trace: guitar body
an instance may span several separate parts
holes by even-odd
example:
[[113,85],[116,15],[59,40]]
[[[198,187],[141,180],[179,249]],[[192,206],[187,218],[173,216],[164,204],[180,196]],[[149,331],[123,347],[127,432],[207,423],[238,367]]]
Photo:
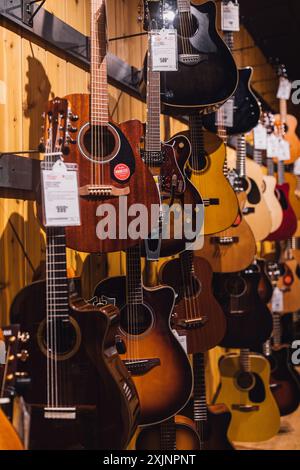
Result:
[[240,376],[243,388],[239,386],[237,380],[239,379],[240,369],[239,355],[235,354],[229,354],[225,356],[220,360],[219,367],[221,375],[221,385],[218,393],[216,397],[216,401],[227,405],[231,412],[232,417],[228,433],[229,439],[234,442],[258,442],[267,440],[276,435],[279,430],[280,424],[280,417],[278,408],[269,387],[270,373],[270,367],[268,361],[262,356],[251,353],[251,364],[252,386],[251,390],[247,389],[248,383]]
[[[287,172],[286,174],[285,172],[285,179],[288,184],[289,184],[290,188],[289,197],[290,203],[296,215],[298,221],[300,218],[300,194],[297,190],[297,177],[292,173]],[[299,155],[300,153],[300,148],[299,150]]]
[[[260,166],[254,161],[246,157],[246,169],[247,181],[249,186],[247,192],[247,201],[245,205],[245,211],[249,212],[245,216],[245,218],[252,231],[257,242],[264,240],[271,232],[272,227],[271,212],[264,197],[265,184],[264,183],[263,174]],[[232,158],[228,158],[228,166],[231,168],[236,168],[236,158],[233,154]]]
[[24,450],[23,445],[17,433],[1,409],[0,410],[0,451],[19,451]]
[[289,196],[290,188],[288,183],[285,183],[282,185],[277,184],[276,189],[283,212],[283,220],[281,225],[278,230],[272,233],[268,236],[267,240],[272,241],[279,241],[286,240],[292,237],[295,233],[297,229],[297,219],[294,211],[291,205],[289,200]]
[[[300,141],[297,135],[296,130],[298,126],[298,122],[296,118],[292,115],[288,114],[285,119],[286,120],[285,125],[285,139],[290,143],[291,155],[291,159],[284,162],[287,165],[294,163],[299,157],[300,153]],[[278,114],[274,116],[275,122],[281,122],[281,116]]]
[[[165,237],[161,240],[160,257],[166,257],[171,256],[184,250],[187,243],[193,243],[200,233],[203,223],[203,202],[198,190],[190,180],[186,176],[186,164],[190,156],[191,150],[191,146],[189,141],[185,135],[181,134],[162,144],[163,162],[160,166],[151,165],[149,169],[154,177],[161,177],[160,190],[161,202],[166,205],[170,206],[171,210],[178,206],[182,208],[183,216],[177,218],[175,213],[175,217],[166,222],[169,226],[170,234],[170,238]],[[185,205],[189,205],[192,209],[192,216],[183,213]],[[176,185],[172,196],[172,182],[176,177]],[[182,234],[182,236],[176,238],[176,233]]]
[[[176,442],[173,450],[180,450],[184,451],[189,450],[200,450],[199,438],[195,428],[193,421],[185,416],[177,415],[175,418],[175,436]],[[161,437],[161,425],[158,425],[141,428],[136,441],[136,450],[165,450]]]
[[[161,268],[159,275],[162,284],[171,286],[177,294],[174,320],[172,326],[181,334],[186,335],[187,341],[187,350],[191,354],[198,352],[204,352],[218,345],[224,336],[226,329],[226,322],[225,317],[221,308],[214,297],[212,291],[212,270],[208,262],[204,259],[198,257],[194,257],[194,266],[193,279],[191,282],[191,286],[188,290],[189,296],[185,295],[184,277],[182,271],[180,259],[174,259],[165,263]],[[198,327],[184,328],[183,321],[199,318],[203,318]]]
[[[111,122],[108,135],[102,140],[107,142],[107,156],[106,160],[91,155],[93,148],[89,122],[90,94],[74,94],[66,97],[74,114],[79,117],[76,123],[76,131],[72,133],[72,138],[76,144],[70,144],[70,154],[65,157],[65,163],[78,163],[79,173],[81,227],[67,227],[67,246],[80,252],[97,253],[120,251],[137,243],[128,236],[121,240],[118,233],[115,239],[109,237],[104,240],[100,238],[105,229],[98,226],[101,214],[101,205],[110,204],[115,211],[117,232],[120,227],[119,209],[123,215],[133,203],[142,203],[148,208],[148,220],[149,234],[151,230],[151,204],[159,204],[159,200],[156,186],[151,174],[139,155],[139,147],[141,138],[143,134],[143,125],[138,121],[132,121],[119,126]],[[97,131],[99,136],[103,131],[103,127]],[[128,217],[128,224],[132,218]],[[91,191],[95,188],[95,194]],[[86,232],[86,227],[90,228]]]
[[[121,312],[121,326],[117,335],[123,340],[126,347],[126,352],[121,357],[130,372],[138,392],[141,409],[139,424],[144,425],[154,424],[170,418],[179,412],[188,400],[190,396],[192,387],[192,375],[191,368],[186,354],[170,329],[170,316],[174,308],[175,294],[171,287],[148,288],[143,289],[144,304],[136,306],[136,323],[128,332],[128,321],[126,301],[126,277],[114,277],[103,281],[96,287],[94,295],[117,305]],[[167,393],[172,389],[172,394]]]
[[[189,179],[200,193],[205,204],[204,213],[205,218],[204,229],[204,234],[208,235],[220,232],[229,228],[234,222],[238,214],[238,203],[236,195],[230,183],[224,174],[224,167],[226,159],[226,148],[222,139],[214,134],[204,130],[204,139],[205,155],[199,155],[195,162],[190,158],[186,170]],[[217,204],[211,203],[209,201],[217,201]],[[185,134],[189,137],[189,132]]]
[[260,270],[260,278],[258,286],[258,293],[261,300],[264,304],[268,304],[271,301],[273,293],[273,288],[272,283],[268,274],[267,275],[267,270],[266,261],[263,259],[256,259],[255,261],[258,266]]
[[[45,407],[49,406],[47,399],[47,380],[46,311],[46,283],[42,281],[31,284],[18,294],[11,307],[11,320],[20,323],[22,331],[29,331],[30,339],[28,346],[29,356],[27,362],[23,364],[20,371],[28,374],[31,379],[31,388],[24,391],[24,399],[31,409],[30,449],[122,449],[126,447],[137,426],[139,404],[135,388],[127,371],[120,360],[115,345],[115,338],[119,319],[118,310],[110,305],[100,309],[82,300],[75,294],[70,297],[69,308],[70,321],[64,334],[61,334],[59,359],[55,363],[58,375],[64,383],[63,397],[76,411],[76,417],[55,419],[54,417],[47,419],[44,414]],[[129,390],[127,395],[124,390],[124,385]]]
[[[226,127],[227,135],[235,135],[248,133],[258,124],[260,116],[261,110],[257,100],[251,89],[251,81],[253,73],[252,67],[247,67],[239,70],[239,76],[238,85],[234,95],[234,104],[233,127]],[[203,121],[204,126],[210,131],[217,134],[217,118],[215,113],[204,116]]]
[[206,259],[210,264],[214,272],[229,273],[241,271],[247,268],[252,263],[256,253],[256,244],[254,236],[248,224],[242,215],[242,212],[245,206],[247,194],[245,193],[239,193],[238,197],[240,208],[240,214],[237,219],[235,224],[227,230],[219,233],[214,236],[204,236],[204,245],[202,249],[196,252],[196,255]]
[[[182,114],[183,110],[185,114],[194,112],[199,109],[210,108],[223,103],[233,94],[237,85],[237,69],[232,55],[218,33],[216,27],[216,7],[213,1],[200,5],[191,5],[191,12],[193,19],[191,34],[186,35],[187,28],[180,31],[180,20],[177,16],[173,22],[178,31],[179,60],[178,71],[174,72],[161,73],[161,87],[162,101],[166,108],[171,108],[173,113]],[[187,54],[183,51],[189,50]]]
[[282,313],[289,313],[298,311],[300,308],[300,300],[299,296],[300,288],[299,266],[297,261],[294,259],[290,260],[286,260],[283,264],[283,275],[279,278],[277,286],[283,291],[283,299],[284,309]]
[[261,300],[258,293],[258,288],[260,280],[260,273],[249,268],[249,271],[232,274],[215,274],[213,283],[214,287],[214,294],[222,307],[226,316],[227,324],[227,331],[220,345],[226,348],[250,348],[255,345],[259,345],[265,342],[271,336],[273,325],[272,316],[268,308]]
[[273,347],[271,356],[267,356],[271,369],[271,375],[270,382],[271,390],[278,406],[281,417],[292,413],[297,410],[300,402],[300,396],[299,377],[297,380],[297,372],[294,371],[290,359],[290,350],[289,346],[284,345],[277,347]]
[[279,200],[276,192],[276,188],[277,184],[275,176],[269,176],[265,175],[263,178],[265,186],[264,198],[270,211],[272,224],[271,227],[271,234],[277,231],[281,227],[283,220],[283,210]]

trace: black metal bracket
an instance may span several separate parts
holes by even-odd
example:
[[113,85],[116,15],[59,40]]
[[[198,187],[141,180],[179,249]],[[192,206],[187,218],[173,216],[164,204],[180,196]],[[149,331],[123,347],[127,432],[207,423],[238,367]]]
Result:
[[[22,0],[22,4],[23,20],[24,24],[25,24],[32,27],[33,25],[33,20],[40,10],[44,4],[45,4],[46,0]],[[39,3],[37,2],[41,2],[35,10],[34,9],[34,4]]]
[[39,184],[40,178],[40,161],[34,159],[8,153],[7,154],[3,153],[0,159],[0,197],[3,198],[29,200],[36,201],[36,190]]

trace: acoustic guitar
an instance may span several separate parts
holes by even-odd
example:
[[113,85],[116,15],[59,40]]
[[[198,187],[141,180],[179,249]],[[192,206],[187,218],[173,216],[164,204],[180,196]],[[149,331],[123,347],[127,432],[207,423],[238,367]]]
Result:
[[[145,242],[145,254],[149,260],[156,260],[161,256],[166,257],[184,250],[187,243],[193,243],[200,234],[203,223],[203,203],[200,195],[193,183],[186,176],[186,165],[191,153],[191,144],[185,135],[180,134],[166,142],[161,141],[160,119],[161,111],[161,97],[160,90],[161,72],[152,70],[153,59],[152,54],[152,27],[150,26],[148,38],[147,83],[147,117],[145,138],[144,142],[143,159],[148,166],[157,184],[161,203],[160,215],[158,214],[158,224],[151,234],[151,240]],[[174,219],[166,214],[165,208],[175,213]],[[184,210],[187,204],[191,206],[191,213],[186,214]],[[175,217],[180,207],[182,216]],[[169,233],[168,237],[163,236],[163,233]]]
[[[70,163],[76,163],[80,169],[79,176],[79,191],[82,226],[66,228],[67,246],[78,251],[92,253],[120,251],[137,243],[128,234],[122,235],[134,217],[128,216],[128,224],[119,218],[120,210],[123,214],[135,203],[142,203],[147,209],[149,234],[153,226],[151,220],[151,204],[159,205],[159,199],[156,186],[151,174],[141,158],[139,152],[139,147],[143,132],[143,125],[135,120],[120,126],[109,120],[108,102],[107,65],[106,0],[91,0],[91,94],[75,94],[67,96],[68,101],[71,109],[67,140],[69,144],[69,154],[65,156],[65,162]],[[108,228],[108,234],[103,235],[106,229],[100,224],[106,214],[108,203],[113,213],[110,220],[116,218],[116,227]]]
[[[139,245],[126,250],[126,277],[119,277],[109,278],[99,283],[93,294],[102,301],[112,303],[118,306],[121,312],[121,321],[117,341],[120,345],[119,350],[122,360],[131,374],[139,395],[141,409],[139,424],[144,425],[159,423],[172,417],[182,409],[190,397],[193,383],[191,368],[186,354],[171,330],[170,322],[175,302],[175,293],[172,287],[163,286],[152,288],[145,288],[142,283],[141,260],[141,249]],[[168,391],[172,389],[172,395]]]
[[[213,109],[226,101],[235,91],[237,84],[237,70],[233,57],[218,33],[216,27],[216,6],[214,2],[209,1],[201,5],[195,5],[188,0],[177,0],[177,13],[174,20],[173,25],[178,31],[178,71],[162,73],[161,91],[162,101],[165,107],[174,113],[183,114],[193,114],[196,110]],[[151,2],[146,1],[146,8]]]
[[162,284],[172,286],[177,295],[176,300],[176,304],[173,315],[172,325],[178,331],[179,335],[185,335],[187,343],[187,349],[190,354],[207,351],[212,348],[216,347],[224,337],[226,329],[226,321],[222,310],[213,295],[212,290],[212,279],[213,273],[209,264],[206,260],[199,257],[194,257],[193,252],[187,251],[180,254],[179,258],[173,259],[163,264],[160,270],[159,277]]
[[226,147],[222,139],[218,136],[203,129],[202,120],[200,114],[189,117],[189,132],[184,133],[190,139],[192,146],[192,153],[188,161],[186,172],[189,179],[201,194],[204,205],[204,218],[205,222],[203,231],[205,235],[213,234],[229,228],[235,222],[238,212],[238,204],[235,192],[229,182],[224,171],[224,167],[226,164]]
[[300,270],[299,265],[297,261],[293,256],[291,248],[292,246],[292,240],[288,240],[288,249],[284,252],[283,256],[284,258],[283,263],[280,264],[281,274],[277,282],[277,287],[282,291],[283,295],[283,309],[281,313],[289,313],[298,311],[300,308],[299,289],[300,291]]
[[[48,227],[46,229],[46,281],[36,282],[24,288],[13,301],[10,312],[12,322],[20,325],[21,330],[29,333],[27,361],[19,363],[19,372],[30,377],[32,386],[23,392],[23,396],[30,409],[30,420],[29,449],[121,449],[125,448],[136,428],[139,410],[139,403],[135,387],[127,370],[120,359],[115,344],[115,339],[119,322],[119,310],[113,305],[95,305],[87,302],[80,297],[75,280],[67,281],[66,242],[65,227]],[[66,115],[68,104],[66,100],[56,99],[49,103],[45,117],[46,150],[44,166],[50,171],[55,163],[63,165],[62,158],[65,139]]]
[[278,408],[269,386],[270,376],[270,366],[268,361],[261,355],[252,353],[247,349],[243,349],[239,354],[228,354],[221,358],[219,365],[221,377],[221,383],[215,399],[216,402],[225,403],[231,412],[232,416],[228,432],[229,439],[234,442],[258,442],[267,440],[276,435],[279,430],[280,424],[280,416]]
[[300,218],[300,176],[290,172],[285,172],[285,180],[287,184],[288,184],[290,188],[289,197],[290,203],[296,215],[298,221]]
[[249,348],[260,345],[270,337],[272,330],[272,316],[266,304],[262,302],[258,292],[258,288],[261,278],[260,268],[258,264],[253,264],[244,271],[238,273],[226,274],[214,274],[213,284],[215,296],[222,307],[226,316],[227,324],[227,331],[220,345],[226,348]]
[[[278,161],[278,183],[276,187],[277,194],[283,211],[283,220],[281,226],[274,232],[270,234],[267,238],[267,240],[272,241],[277,241],[286,240],[293,237],[297,229],[297,220],[296,215],[290,203],[289,197],[290,189],[289,184],[285,182],[285,170],[283,161]],[[271,158],[268,158],[268,168],[269,174],[274,175],[274,164]]]
[[271,340],[269,340],[264,344],[263,351],[270,364],[271,370],[270,387],[279,409],[281,417],[292,413],[297,410],[300,402],[300,388],[299,375],[294,369],[294,367],[291,362],[291,350],[289,346],[281,343],[281,314],[273,312],[274,327],[273,332],[273,345]]
[[252,231],[257,242],[264,240],[271,233],[272,227],[271,212],[264,198],[263,192],[265,188],[263,174],[259,165],[255,162],[246,156],[246,139],[244,134],[237,137],[237,156],[228,159],[228,166],[237,170],[238,175],[243,178],[245,184],[244,188],[247,193],[247,201],[244,210],[245,218]]

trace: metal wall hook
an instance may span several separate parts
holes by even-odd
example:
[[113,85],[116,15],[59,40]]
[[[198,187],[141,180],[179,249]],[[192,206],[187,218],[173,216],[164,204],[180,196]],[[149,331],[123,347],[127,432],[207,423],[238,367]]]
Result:
[[[44,4],[45,4],[46,0],[22,0],[22,4],[23,20],[24,24],[25,24],[32,27],[33,25],[33,21],[35,17],[38,13]],[[42,2],[38,6],[34,12],[34,4],[39,3],[37,2]]]

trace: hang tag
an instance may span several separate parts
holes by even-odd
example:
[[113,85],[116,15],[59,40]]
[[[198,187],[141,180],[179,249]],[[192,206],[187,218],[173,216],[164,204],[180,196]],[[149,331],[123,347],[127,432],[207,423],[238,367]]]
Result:
[[6,362],[6,351],[5,342],[2,340],[0,340],[0,365],[4,365]]
[[271,303],[272,303],[272,310],[274,313],[278,313],[283,312],[284,308],[283,295],[283,293],[277,286],[274,290]]
[[216,126],[222,126],[222,125],[228,128],[233,127],[234,123],[234,99],[229,99],[226,103],[219,108],[216,113]]
[[260,123],[254,128],[254,145],[255,149],[260,150],[267,150],[267,131],[265,127]]
[[277,94],[277,99],[288,100],[290,99],[292,88],[292,84],[287,78],[283,77],[280,78],[279,86]]
[[65,164],[62,160],[58,160],[54,165],[44,162],[41,164],[42,178],[42,187],[44,218],[44,225],[47,227],[57,227],[80,226],[80,215],[77,165],[73,164]]
[[281,138],[279,140],[278,150],[279,148],[278,155],[278,160],[283,161],[289,161],[291,157],[290,143],[286,140]]
[[279,139],[273,134],[267,136],[267,158],[276,158],[278,157],[279,149]]
[[156,72],[169,71],[178,71],[178,52],[177,33],[177,29],[163,29],[161,30],[155,30],[151,31],[152,64],[152,71]]
[[178,341],[181,345],[186,354],[188,354],[187,349],[187,339],[186,335],[179,335],[177,331],[173,329],[172,331],[174,335]]
[[300,176],[300,158],[299,158],[295,161],[294,166],[293,170],[294,174],[294,175],[299,176]]
[[239,6],[238,4],[231,1],[227,2],[229,3],[222,2],[221,9],[221,15],[222,29],[223,31],[238,32],[240,31],[240,23]]

